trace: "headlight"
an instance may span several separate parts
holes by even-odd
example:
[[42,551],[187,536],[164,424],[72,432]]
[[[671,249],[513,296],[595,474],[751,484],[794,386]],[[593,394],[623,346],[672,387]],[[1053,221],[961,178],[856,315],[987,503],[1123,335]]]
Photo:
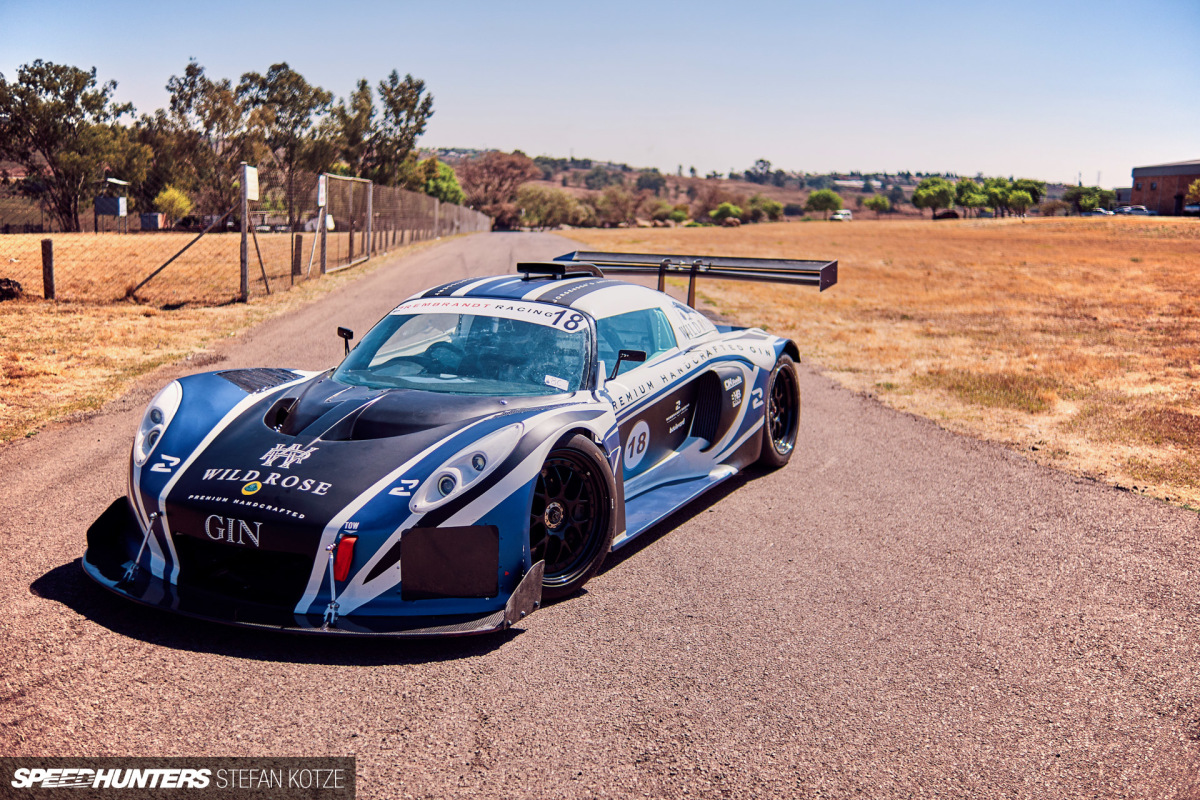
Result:
[[148,460],[179,407],[182,399],[182,387],[178,381],[173,381],[156,395],[146,409],[135,437],[133,456],[135,464],[140,467]]
[[429,478],[417,489],[410,504],[410,510],[414,513],[426,513],[444,504],[490,474],[513,450],[521,438],[524,428],[523,423],[516,423],[491,433],[469,447],[456,454],[431,474]]

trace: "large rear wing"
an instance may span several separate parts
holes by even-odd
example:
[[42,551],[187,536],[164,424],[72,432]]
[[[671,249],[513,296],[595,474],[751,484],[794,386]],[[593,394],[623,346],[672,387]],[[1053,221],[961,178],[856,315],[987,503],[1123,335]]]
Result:
[[575,251],[555,258],[555,262],[576,262],[593,265],[603,270],[603,274],[657,275],[659,292],[664,290],[667,275],[687,276],[689,280],[687,304],[694,307],[697,277],[816,286],[821,292],[837,283],[837,261],[752,258]]

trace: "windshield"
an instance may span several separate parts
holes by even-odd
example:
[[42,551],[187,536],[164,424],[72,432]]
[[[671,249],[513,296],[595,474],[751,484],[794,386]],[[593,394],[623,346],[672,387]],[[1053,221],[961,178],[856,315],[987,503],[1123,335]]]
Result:
[[[402,388],[443,393],[504,396],[545,395],[577,391],[584,383],[592,334],[584,316],[569,309],[538,304],[475,300],[458,302],[453,298],[439,301],[416,301],[401,306],[372,329],[332,376],[343,383],[374,388]],[[468,307],[478,313],[462,313]]]

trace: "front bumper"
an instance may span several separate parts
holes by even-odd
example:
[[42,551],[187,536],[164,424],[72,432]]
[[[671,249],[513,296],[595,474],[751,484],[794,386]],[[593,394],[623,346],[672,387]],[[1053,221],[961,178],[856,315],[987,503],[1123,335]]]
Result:
[[504,608],[478,615],[468,614],[390,617],[348,614],[327,625],[321,614],[296,615],[290,609],[233,598],[195,586],[178,586],[155,576],[145,567],[130,569],[132,562],[121,542],[132,535],[140,537],[137,523],[125,499],[120,497],[90,527],[87,534],[88,547],[82,560],[83,570],[101,586],[134,602],[191,617],[244,627],[299,633],[349,636],[424,637],[473,635],[505,630],[540,607],[544,563],[538,562],[528,571],[508,598]]

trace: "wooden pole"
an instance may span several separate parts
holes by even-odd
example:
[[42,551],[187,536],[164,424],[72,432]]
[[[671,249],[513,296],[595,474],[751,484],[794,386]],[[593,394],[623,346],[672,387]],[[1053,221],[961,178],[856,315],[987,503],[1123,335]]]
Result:
[[51,239],[47,238],[41,241],[44,295],[45,299],[55,300],[56,296],[53,257],[53,243]]

